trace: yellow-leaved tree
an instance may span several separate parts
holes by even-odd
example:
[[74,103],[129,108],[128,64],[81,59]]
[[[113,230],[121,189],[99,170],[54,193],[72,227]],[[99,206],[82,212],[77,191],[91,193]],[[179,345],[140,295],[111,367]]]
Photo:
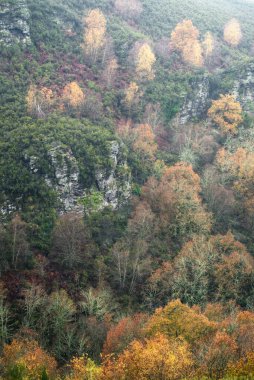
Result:
[[85,95],[83,91],[77,82],[73,82],[69,83],[64,87],[62,95],[62,98],[64,102],[67,107],[77,108],[81,106],[84,102],[85,98]]
[[136,82],[131,82],[128,87],[125,91],[125,103],[129,106],[131,106],[133,103],[137,95],[138,95],[139,87]]
[[140,79],[143,79],[150,80],[154,78],[154,73],[153,68],[155,61],[156,63],[156,58],[149,44],[148,43],[144,43],[139,49],[137,54],[136,63],[136,73]]
[[93,63],[97,61],[98,56],[100,49],[102,49],[105,44],[106,26],[106,19],[103,13],[98,9],[92,9],[84,20],[86,26],[84,36],[84,46],[86,54],[90,57]]
[[207,32],[205,35],[205,36],[204,40],[202,44],[203,50],[203,54],[205,58],[206,59],[210,57],[213,52],[214,48],[214,38],[211,32]]
[[238,46],[242,38],[241,26],[237,19],[233,18],[225,25],[224,32],[224,40],[230,45],[235,47]]
[[220,95],[220,98],[212,102],[212,105],[208,111],[208,115],[216,125],[220,128],[223,133],[230,133],[235,134],[238,126],[243,120],[242,113],[242,108],[240,103],[236,99],[234,95],[228,94],[226,95]]
[[193,359],[188,344],[182,339],[169,340],[164,334],[156,334],[155,336],[142,342],[136,340],[131,343],[128,349],[127,349],[115,360],[110,359],[103,364],[102,380],[110,380],[121,379],[130,380],[134,379],[145,380],[157,379],[170,380],[176,380],[184,378],[192,371]]
[[53,104],[54,100],[54,96],[53,91],[49,88],[46,87],[38,88],[34,85],[30,85],[27,95],[26,99],[28,112],[33,115],[39,117],[43,117],[48,113],[49,113]]
[[101,373],[101,369],[89,358],[88,359],[85,355],[80,357],[74,357],[71,361],[69,366],[69,374],[66,378],[66,380],[99,380],[100,378]]
[[194,42],[190,44],[187,44],[183,50],[182,55],[184,61],[194,66],[201,67],[203,64],[202,47],[199,41],[197,39],[196,41],[192,41]]
[[184,61],[192,65],[198,66],[202,66],[203,64],[202,51],[202,47],[199,40],[199,31],[193,24],[191,20],[183,20],[182,22],[178,23],[174,30],[172,31],[171,36],[170,44],[173,49],[180,52]]

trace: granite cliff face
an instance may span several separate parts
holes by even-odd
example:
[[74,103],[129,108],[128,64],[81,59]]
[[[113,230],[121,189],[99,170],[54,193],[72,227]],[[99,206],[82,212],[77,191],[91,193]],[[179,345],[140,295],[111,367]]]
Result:
[[183,106],[178,116],[177,115],[177,120],[179,124],[183,125],[190,121],[194,119],[200,118],[205,112],[208,105],[210,90],[210,84],[208,75],[205,75],[192,81],[191,86],[191,91],[187,95],[184,102]]
[[7,46],[16,43],[28,44],[31,42],[30,35],[29,21],[30,15],[29,10],[27,4],[25,0],[4,0],[0,2],[0,42]]
[[[177,124],[183,125],[191,121],[205,117],[209,105],[212,98],[211,89],[210,77],[205,74],[190,83],[191,91],[186,96],[181,110],[174,121]],[[221,73],[219,82],[224,80],[226,76],[233,77],[232,85],[227,92],[234,94],[241,104],[245,111],[254,114],[254,63],[250,63],[240,70],[225,73]],[[220,93],[224,93],[222,89]]]
[[246,66],[246,67],[240,75],[235,81],[234,83],[233,92],[237,98],[238,98],[242,105],[245,111],[249,112],[254,113],[254,63],[252,63]]
[[130,171],[127,165],[126,159],[123,157],[122,152],[123,147],[116,141],[113,141],[111,147],[111,152],[110,156],[112,165],[109,171],[100,171],[96,173],[96,179],[98,188],[100,192],[102,192],[104,199],[103,203],[103,207],[110,206],[114,209],[120,206],[124,203],[130,198],[131,192],[131,178]]
[[[60,213],[73,211],[83,213],[83,206],[80,201],[83,196],[91,190],[83,187],[80,181],[80,171],[77,161],[70,148],[65,148],[59,143],[54,143],[48,153],[48,158],[53,169],[53,177],[46,176],[45,180],[48,186],[52,188],[57,192],[60,203]],[[129,198],[131,194],[131,179],[130,172],[123,154],[123,147],[116,141],[112,141],[110,149],[110,156],[111,166],[103,171],[98,171],[95,174],[97,190],[102,194],[103,201],[101,207],[102,208],[109,206],[115,209],[124,204]],[[29,164],[31,172],[36,174],[37,170],[37,158],[33,156],[29,158]]]

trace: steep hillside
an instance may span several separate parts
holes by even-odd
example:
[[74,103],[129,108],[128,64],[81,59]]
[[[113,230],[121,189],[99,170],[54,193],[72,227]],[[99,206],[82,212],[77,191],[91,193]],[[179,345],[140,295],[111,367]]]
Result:
[[4,379],[130,380],[145,379],[180,380],[184,378],[242,378],[253,376],[254,294],[254,1],[238,0],[0,0],[0,358],[0,377]]

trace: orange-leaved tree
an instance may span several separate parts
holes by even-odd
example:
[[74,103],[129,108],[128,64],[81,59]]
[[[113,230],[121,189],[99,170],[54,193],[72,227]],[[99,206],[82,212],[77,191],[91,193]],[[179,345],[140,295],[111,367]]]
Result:
[[159,333],[166,335],[168,337],[174,338],[182,336],[193,348],[213,336],[217,329],[217,323],[210,321],[205,316],[184,304],[179,300],[175,300],[170,302],[163,308],[157,309],[154,315],[150,319],[145,327],[145,329],[147,336],[153,336]]
[[173,49],[180,52],[184,61],[192,65],[198,66],[202,66],[203,64],[202,51],[202,47],[199,40],[199,31],[193,24],[191,20],[183,20],[182,22],[178,23],[174,30],[172,31],[171,36],[170,44]]
[[49,355],[40,347],[36,341],[32,340],[25,339],[23,340],[15,339],[9,344],[4,346],[4,347],[0,363],[4,370],[4,375],[8,378],[14,378],[9,376],[13,373],[19,374],[19,378],[26,379],[41,380],[43,375],[45,376],[52,377],[56,375],[57,364],[54,358]]
[[141,338],[142,334],[142,328],[144,324],[147,319],[147,315],[139,313],[132,316],[127,317],[123,318],[114,326],[108,331],[107,335],[106,340],[103,347],[103,355],[116,354],[120,353],[127,347],[129,343],[135,339]]
[[240,123],[243,121],[241,104],[237,101],[234,95],[228,94],[226,95],[220,95],[219,99],[212,101],[212,105],[208,111],[208,115],[215,124],[221,129],[222,133],[230,133],[235,134]]
[[182,339],[168,339],[164,334],[157,334],[153,337],[144,341],[144,342],[135,340],[116,360],[109,359],[105,361],[103,365],[102,380],[131,380],[135,379],[150,380],[155,380],[159,379],[168,380],[175,380],[184,378],[191,373],[193,362],[192,356],[190,352],[188,344]]

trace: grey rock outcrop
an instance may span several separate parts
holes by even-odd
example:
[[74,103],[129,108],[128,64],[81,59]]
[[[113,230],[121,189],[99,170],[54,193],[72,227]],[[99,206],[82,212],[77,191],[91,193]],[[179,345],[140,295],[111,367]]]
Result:
[[111,147],[111,152],[110,156],[112,164],[111,170],[107,171],[98,171],[96,174],[96,179],[98,188],[103,194],[104,198],[103,207],[110,206],[115,209],[123,204],[130,198],[131,192],[131,177],[129,169],[127,165],[126,159],[123,157],[121,145],[116,141],[113,141]]
[[175,122],[178,124],[183,125],[194,119],[199,118],[203,115],[207,107],[209,98],[210,88],[209,78],[208,75],[205,75],[200,78],[195,79],[191,84],[191,90],[185,98],[184,103],[181,110],[177,116]]
[[28,44],[31,42],[30,35],[29,21],[30,15],[27,4],[25,0],[4,0],[0,2],[0,42],[6,45],[10,45],[16,43]]
[[[59,213],[74,211],[75,212],[82,213],[84,210],[82,203],[80,200],[83,196],[89,193],[91,189],[85,188],[80,182],[80,172],[78,163],[70,148],[63,147],[61,143],[54,142],[48,152],[48,157],[52,171],[51,175],[46,175],[45,180],[48,186],[57,192],[60,204]],[[130,198],[131,192],[131,175],[123,151],[123,147],[116,141],[112,141],[110,148],[110,159],[111,165],[106,169],[95,172],[96,186],[98,191],[102,194],[103,200],[101,208],[109,206],[115,209],[121,206]],[[29,162],[29,166],[32,173],[36,174],[38,171],[37,156],[26,157]]]
[[254,113],[254,63],[248,65],[245,69],[235,81],[232,93],[238,98],[242,105],[245,111]]
[[48,185],[56,190],[61,204],[61,211],[64,212],[73,211],[80,212],[84,211],[82,205],[78,202],[83,193],[83,191],[79,183],[79,177],[80,173],[77,161],[73,154],[71,150],[67,148],[65,149],[59,144],[55,143],[49,151],[48,154],[54,169],[54,179],[47,177],[45,179]]

